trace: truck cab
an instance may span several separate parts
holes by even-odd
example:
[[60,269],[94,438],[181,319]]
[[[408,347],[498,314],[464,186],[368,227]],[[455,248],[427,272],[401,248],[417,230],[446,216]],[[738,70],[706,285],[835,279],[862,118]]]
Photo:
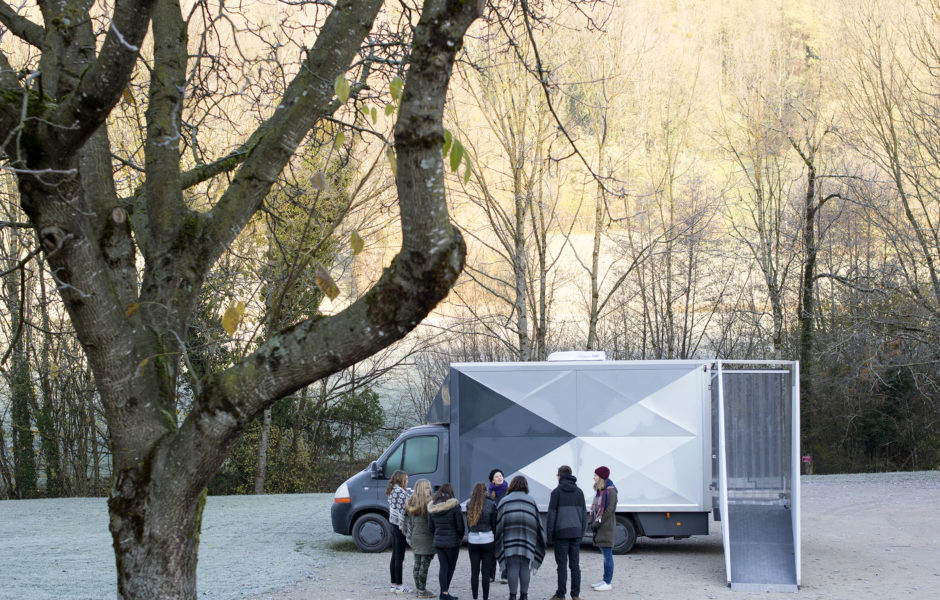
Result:
[[385,492],[389,480],[394,472],[400,469],[408,474],[410,488],[417,479],[428,479],[434,491],[442,484],[449,481],[449,430],[447,425],[424,425],[409,429],[402,433],[377,460],[372,462],[367,468],[346,480],[336,491],[331,511],[333,530],[341,535],[351,535],[357,547],[364,552],[382,552],[391,544],[391,526],[388,520],[389,510]]

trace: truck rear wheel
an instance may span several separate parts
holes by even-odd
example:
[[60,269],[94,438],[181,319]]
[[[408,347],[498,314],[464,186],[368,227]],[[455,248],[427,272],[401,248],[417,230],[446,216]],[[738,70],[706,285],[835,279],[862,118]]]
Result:
[[631,551],[635,544],[637,535],[635,526],[631,518],[625,515],[616,515],[616,521],[613,550],[613,554],[625,554]]
[[357,518],[352,527],[352,535],[354,542],[360,551],[369,553],[382,552],[391,544],[392,538],[391,524],[383,515],[375,513],[368,513]]

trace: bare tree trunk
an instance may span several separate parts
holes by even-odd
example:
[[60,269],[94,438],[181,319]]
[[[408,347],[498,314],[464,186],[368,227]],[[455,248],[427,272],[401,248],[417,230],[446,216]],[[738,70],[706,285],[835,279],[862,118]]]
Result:
[[[814,367],[814,304],[817,251],[815,226],[817,209],[816,200],[816,171],[812,155],[803,158],[807,168],[807,188],[804,200],[803,242],[805,257],[801,280],[799,317],[800,331],[799,345],[800,367],[800,393],[805,400],[813,397]],[[809,419],[812,411],[806,411],[804,419]]]
[[42,328],[44,332],[41,344],[40,369],[39,377],[42,400],[37,420],[37,428],[41,438],[46,478],[46,497],[58,497],[62,495],[61,457],[59,451],[59,438],[56,431],[53,398],[54,392],[50,374],[50,335],[51,329],[48,308],[48,303],[52,300],[47,297],[44,277],[39,276],[39,298]]
[[598,184],[595,200],[594,221],[594,226],[592,244],[592,254],[590,276],[591,293],[589,315],[588,334],[586,350],[595,350],[597,345],[597,330],[599,318],[599,304],[600,290],[599,275],[600,252],[603,230],[604,204],[604,191],[602,186]]
[[522,154],[523,149],[521,145],[518,150],[519,155],[512,162],[515,210],[514,235],[513,262],[514,284],[515,289],[514,306],[519,348],[519,360],[526,361],[531,359],[531,352],[528,325],[527,291],[526,286],[527,280],[526,239],[526,213],[529,208],[529,195],[523,187],[522,175],[525,163]]
[[268,442],[271,426],[271,408],[264,409],[261,434],[258,446],[257,457],[257,468],[254,483],[254,494],[259,495],[264,493],[264,488],[266,476]]
[[[87,402],[90,417],[87,425],[87,429],[90,442],[90,446],[92,466],[92,488],[96,493],[102,487],[101,480],[101,457],[99,445],[99,432],[95,413],[93,400],[89,397]],[[107,470],[108,473],[113,473],[113,456],[112,463]],[[87,474],[83,472],[83,478],[87,480]]]
[[[10,346],[10,362],[9,381],[11,428],[15,482],[15,496],[22,499],[35,498],[38,494],[36,467],[33,444],[34,440],[31,423],[30,406],[36,404],[31,379],[29,359],[27,347],[26,316],[27,297],[24,267],[20,266],[8,273],[4,278],[7,300],[7,306],[13,337]],[[14,228],[11,243],[11,264],[18,262],[20,245],[18,232]]]

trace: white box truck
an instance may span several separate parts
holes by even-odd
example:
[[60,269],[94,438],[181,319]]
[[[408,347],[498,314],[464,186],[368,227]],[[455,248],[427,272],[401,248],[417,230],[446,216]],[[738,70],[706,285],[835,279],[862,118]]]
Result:
[[[542,512],[547,511],[550,491],[557,485],[556,470],[562,464],[571,466],[589,504],[593,496],[593,471],[600,465],[609,467],[618,495],[615,553],[629,552],[638,536],[679,538],[708,533],[710,513],[719,518],[740,498],[756,506],[779,505],[790,514],[793,495],[789,467],[795,429],[785,413],[794,411],[795,363],[765,363],[762,371],[746,365],[721,377],[723,363],[716,361],[638,361],[576,360],[516,363],[453,363],[428,413],[427,424],[406,430],[377,460],[338,487],[332,507],[332,524],[335,532],[351,536],[363,552],[384,551],[391,539],[385,490],[389,477],[397,468],[409,473],[410,483],[426,477],[435,488],[446,481],[452,483],[459,501],[467,500],[475,482],[486,482],[491,469],[500,468],[508,479],[523,474]],[[726,460],[726,424],[733,432],[729,445],[738,458]],[[725,388],[739,399],[726,408]],[[768,436],[768,428],[785,431],[783,436]],[[719,494],[723,480],[726,490],[734,488],[735,494]],[[729,379],[733,373],[745,374],[747,379]],[[766,461],[768,438],[774,447]]]

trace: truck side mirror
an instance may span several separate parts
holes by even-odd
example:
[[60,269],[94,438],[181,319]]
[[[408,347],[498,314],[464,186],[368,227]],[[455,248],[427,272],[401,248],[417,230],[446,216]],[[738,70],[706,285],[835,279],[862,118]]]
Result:
[[381,478],[382,470],[378,465],[377,461],[372,461],[370,464],[370,468],[371,474],[373,479],[377,479]]

